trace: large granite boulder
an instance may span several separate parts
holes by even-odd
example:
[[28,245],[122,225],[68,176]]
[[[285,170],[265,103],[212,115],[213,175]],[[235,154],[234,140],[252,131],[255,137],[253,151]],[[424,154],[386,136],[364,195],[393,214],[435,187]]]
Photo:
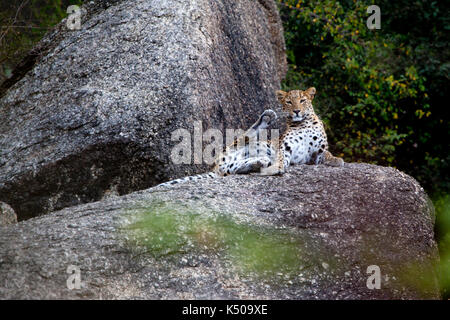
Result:
[[123,196],[69,208],[0,228],[0,299],[48,298],[101,299],[270,299],[438,299],[440,295],[434,267],[439,258],[433,235],[434,209],[426,194],[414,179],[395,169],[363,164],[346,164],[341,168],[302,165],[293,167],[283,176],[233,176],[182,183],[171,187],[157,187]]
[[176,0],[112,0],[87,1],[82,13],[81,30],[68,31],[65,20],[43,39],[14,72],[14,76],[0,87],[0,200],[10,204],[21,220],[40,215],[66,207],[98,200],[109,194],[124,194],[149,187],[163,181],[206,170],[205,164],[174,165],[170,160],[170,153],[174,143],[170,134],[181,127],[191,131],[195,121],[202,121],[203,128],[247,128],[265,108],[279,109],[274,93],[286,71],[285,50],[282,27],[274,0]]

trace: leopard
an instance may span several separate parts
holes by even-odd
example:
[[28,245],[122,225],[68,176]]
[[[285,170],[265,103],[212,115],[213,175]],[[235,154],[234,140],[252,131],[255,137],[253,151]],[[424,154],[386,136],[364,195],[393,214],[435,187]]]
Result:
[[280,139],[280,145],[275,165],[264,168],[260,171],[262,175],[268,175],[283,174],[290,165],[306,164],[311,165],[317,165],[322,164],[334,167],[342,167],[345,161],[340,157],[334,156],[328,149],[328,141],[323,121],[319,117],[314,110],[312,102],[316,94],[316,90],[313,86],[305,90],[293,90],[288,92],[281,90],[276,92],[277,98],[281,105],[283,110],[288,112],[287,123],[287,129]]
[[263,176],[280,175],[284,174],[289,166],[302,164],[313,165],[323,164],[328,166],[339,167],[344,166],[344,160],[331,154],[328,148],[327,136],[323,122],[315,112],[312,103],[317,91],[313,86],[305,90],[277,91],[276,95],[283,111],[287,113],[287,128],[284,134],[275,141],[259,139],[263,129],[269,128],[278,118],[276,112],[270,109],[265,110],[254,124],[243,134],[235,138],[231,144],[225,147],[223,151],[216,157],[213,170],[207,173],[173,180],[162,184],[160,186],[171,185],[185,181],[227,176],[233,174],[258,174]]

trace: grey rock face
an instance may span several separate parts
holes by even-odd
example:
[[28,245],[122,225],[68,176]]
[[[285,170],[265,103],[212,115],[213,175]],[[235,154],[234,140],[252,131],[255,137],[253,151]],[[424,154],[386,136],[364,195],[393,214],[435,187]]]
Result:
[[[0,298],[50,298],[203,299],[224,298],[257,299],[430,299],[440,298],[433,266],[439,257],[433,236],[434,208],[420,185],[412,178],[395,169],[363,164],[346,164],[341,168],[318,166],[294,166],[282,177],[236,176],[180,184],[169,188],[157,187],[123,196],[69,208],[0,229]],[[68,268],[71,264],[80,268],[81,281],[79,290],[67,288]],[[367,272],[369,266],[378,266],[381,273],[379,289],[369,289],[366,283],[376,284]]]
[[171,142],[171,134],[175,129],[184,128],[192,132],[194,121],[202,121],[203,128],[247,128],[265,108],[279,109],[274,93],[286,71],[282,28],[275,4],[272,0],[249,0],[111,1],[87,2],[80,31],[67,31],[64,21],[37,46],[16,72],[12,80],[3,85],[0,103],[0,200],[10,204],[21,220],[70,206],[98,200],[110,193],[124,194],[149,187],[163,181],[208,170],[206,165],[175,166],[169,159],[171,149],[177,142]]
[[17,217],[13,209],[7,204],[3,202],[0,202],[0,226],[4,226],[10,224],[17,223]]

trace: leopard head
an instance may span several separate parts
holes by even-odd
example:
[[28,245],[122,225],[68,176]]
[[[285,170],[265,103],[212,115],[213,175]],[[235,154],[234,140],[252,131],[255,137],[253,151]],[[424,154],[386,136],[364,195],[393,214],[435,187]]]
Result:
[[312,104],[316,91],[315,87],[312,87],[304,91],[300,90],[294,90],[287,92],[281,90],[277,91],[277,97],[282,106],[283,110],[289,112],[289,117],[292,122],[300,122],[305,119],[306,116],[314,113],[314,110]]

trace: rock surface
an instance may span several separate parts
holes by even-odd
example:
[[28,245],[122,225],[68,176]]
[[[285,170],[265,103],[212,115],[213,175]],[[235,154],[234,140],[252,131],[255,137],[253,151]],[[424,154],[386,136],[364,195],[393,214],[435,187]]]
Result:
[[13,78],[2,86],[0,93],[0,200],[10,204],[21,220],[82,203],[100,200],[107,194],[126,194],[136,190],[141,190],[163,181],[206,170],[205,165],[176,166],[169,159],[171,149],[177,142],[171,142],[171,134],[175,129],[184,128],[192,132],[194,121],[202,121],[204,128],[247,128],[265,108],[279,109],[274,93],[286,71],[285,50],[282,27],[274,0],[181,0],[176,2],[158,0],[108,1],[88,1],[84,11],[81,30],[67,31],[64,20],[33,50],[15,72]]
[[12,208],[7,204],[3,202],[0,202],[0,226],[4,226],[10,224],[17,223],[17,216]]
[[[426,194],[414,179],[395,169],[363,164],[346,164],[341,168],[318,166],[295,166],[281,177],[237,176],[183,183],[169,188],[157,187],[127,195],[65,209],[0,229],[0,299],[46,298],[103,299],[121,298],[130,299],[354,299],[437,299],[439,294],[433,265],[439,257],[433,235],[434,209]],[[380,289],[367,289],[367,267],[377,265],[381,270]],[[72,264],[80,269],[80,289],[67,289],[68,269]]]

